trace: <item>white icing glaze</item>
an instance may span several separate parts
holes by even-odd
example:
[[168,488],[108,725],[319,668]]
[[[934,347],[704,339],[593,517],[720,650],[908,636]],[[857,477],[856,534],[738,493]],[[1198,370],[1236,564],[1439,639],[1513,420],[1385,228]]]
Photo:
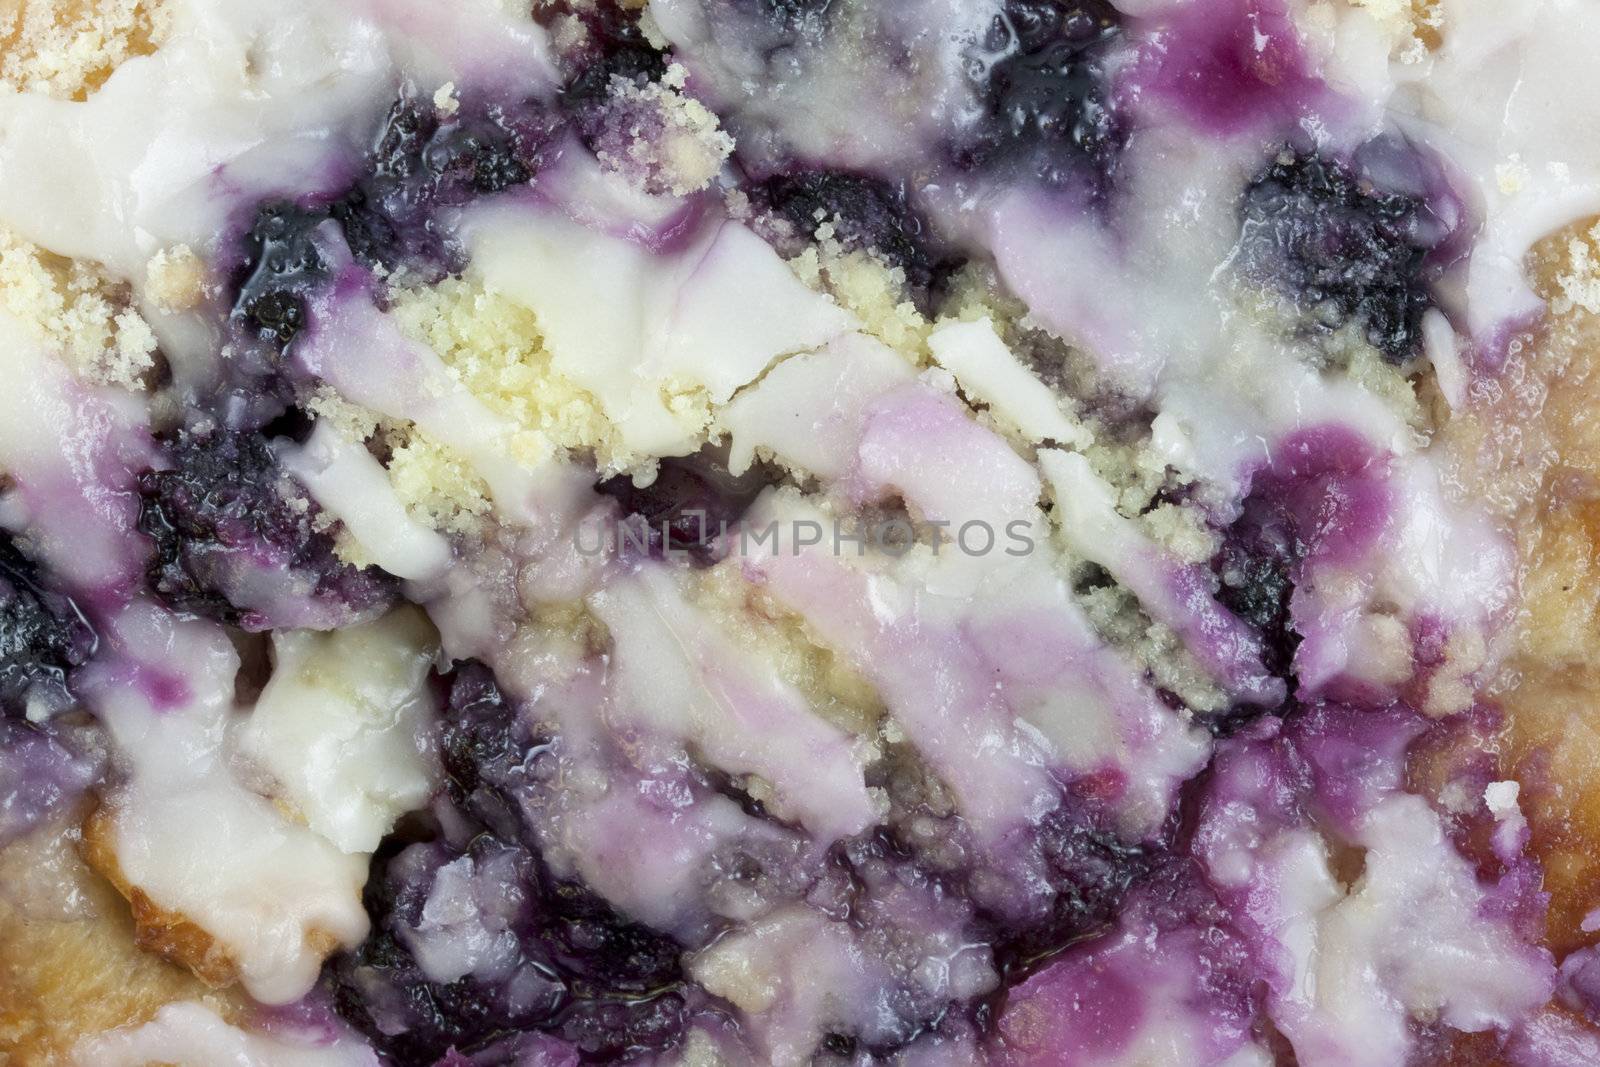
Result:
[[329,424],[319,423],[303,446],[285,446],[282,451],[283,463],[328,514],[342,523],[349,534],[374,563],[395,576],[406,579],[436,578],[451,562],[451,547],[442,535],[412,518],[392,487],[386,471],[362,443],[350,441]]
[[[896,492],[923,521],[944,521],[957,536],[966,523],[986,524],[997,540],[989,553],[917,547],[895,562],[879,556],[855,564],[849,554],[752,545],[745,571],[771,595],[803,616],[826,643],[848,657],[873,681],[908,737],[952,789],[966,817],[986,835],[1000,835],[1054,804],[1048,767],[1055,763],[1073,775],[1113,769],[1127,778],[1118,809],[1131,832],[1147,832],[1164,815],[1171,788],[1205,758],[1205,745],[1156,702],[1142,680],[1099,643],[1043,552],[1007,551],[1002,532],[1037,536],[1043,521],[1038,509],[1040,479],[998,437],[973,423],[946,397],[920,384],[891,390],[866,410],[845,491],[862,501]],[[829,529],[831,517],[777,495],[755,510],[752,526],[779,519],[781,529],[807,519]]]
[[[708,96],[717,110],[732,113],[732,130],[744,150],[765,165],[793,155],[828,160],[843,170],[912,160],[949,127],[970,119],[975,109],[974,95],[961,75],[968,51],[982,35],[1000,6],[993,0],[931,0],[905,5],[869,5],[834,9],[849,24],[824,35],[811,31],[783,32],[756,9],[692,0],[650,0],[649,12],[693,76],[695,90]],[[894,65],[881,62],[879,48],[900,57]]]
[[163,1007],[152,1020],[141,1025],[110,1031],[81,1040],[73,1049],[72,1062],[80,1067],[145,1067],[152,1063],[172,1064],[176,1067],[376,1067],[379,1061],[373,1051],[355,1038],[325,1037],[319,1040],[304,1035],[255,1033],[229,1024],[210,1009],[197,1002],[177,1002]]
[[1084,447],[1091,443],[1091,435],[1064,414],[1059,397],[1025,368],[997,336],[989,319],[976,321],[942,326],[930,335],[928,343],[935,360],[953,374],[969,398],[988,405],[990,411],[1020,432],[1027,441],[1052,442],[1069,447]]
[[[84,687],[130,768],[130,780],[113,804],[114,849],[123,877],[161,907],[184,916],[217,941],[253,997],[271,1004],[297,1000],[314,983],[326,950],[336,944],[353,945],[366,935],[368,921],[359,899],[366,876],[367,856],[343,853],[322,836],[286,818],[271,801],[245,787],[231,770],[226,733],[238,660],[221,630],[206,623],[180,623],[164,613],[133,607],[124,618],[117,639],[129,650],[123,664],[101,666]],[[156,702],[146,694],[157,682],[125,677],[127,666],[138,665],[178,688],[171,698]]]
[[881,394],[912,379],[913,371],[891,348],[867,336],[850,332],[817,351],[785,359],[754,385],[737,396],[721,413],[721,425],[731,433],[729,468],[736,475],[747,471],[759,453],[782,458],[783,462],[827,480],[835,480],[843,474],[867,404]]
[[589,599],[590,607],[609,630],[612,642],[608,726],[619,735],[638,728],[693,744],[711,764],[735,774],[756,774],[774,790],[774,812],[781,818],[798,820],[823,841],[860,833],[874,823],[874,814],[850,736],[813,715],[802,696],[749,653],[739,651],[711,618],[685,601],[668,570],[646,565],[632,578],[614,581]]
[[354,162],[363,146],[349,138],[352,118],[372,118],[385,104],[394,84],[386,45],[376,25],[349,12],[302,0],[268,9],[242,0],[185,0],[175,5],[171,37],[154,55],[130,59],[87,102],[77,103],[12,92],[0,99],[0,217],[7,227],[61,254],[99,261],[141,286],[146,259],[174,243],[209,249],[227,230],[236,205],[270,192],[295,191],[339,179],[334,168]]
[[688,400],[701,393],[714,404],[724,404],[736,390],[757,378],[777,357],[823,345],[847,330],[851,318],[825,298],[803,287],[770,247],[737,222],[712,219],[698,226],[681,251],[656,253],[548,210],[490,207],[471,214],[464,223],[476,271],[488,285],[536,311],[556,368],[594,393],[630,449],[649,456],[686,454],[704,427]]
[[273,636],[274,671],[237,736],[237,751],[273,776],[277,795],[292,805],[312,829],[346,853],[371,853],[399,815],[422,806],[434,789],[436,776],[427,752],[426,735],[434,708],[426,683],[437,651],[432,629],[420,612],[408,606],[374,622],[329,633],[279,631]]

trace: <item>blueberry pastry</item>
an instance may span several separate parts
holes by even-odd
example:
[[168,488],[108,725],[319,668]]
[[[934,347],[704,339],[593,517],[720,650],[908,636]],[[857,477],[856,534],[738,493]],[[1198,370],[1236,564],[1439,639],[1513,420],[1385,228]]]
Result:
[[244,1067],[1576,1067],[1600,1064],[1600,14],[1582,0],[15,0],[0,22],[0,1065]]

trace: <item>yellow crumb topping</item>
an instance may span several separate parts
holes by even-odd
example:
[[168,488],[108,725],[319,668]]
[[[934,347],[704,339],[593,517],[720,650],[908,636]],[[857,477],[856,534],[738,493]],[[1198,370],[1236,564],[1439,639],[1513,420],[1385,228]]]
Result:
[[615,429],[604,415],[597,397],[555,369],[533,311],[472,279],[448,279],[435,286],[396,292],[392,313],[403,332],[428,346],[444,360],[452,375],[489,408],[512,421],[517,428],[510,444],[512,454],[533,459],[548,456],[553,449],[593,452],[601,466],[613,466],[622,449]]
[[1581,234],[1568,237],[1566,244],[1567,262],[1555,279],[1559,291],[1552,300],[1552,310],[1558,315],[1565,315],[1577,308],[1591,315],[1600,314],[1600,254],[1600,223]]
[[1137,519],[1145,532],[1173,553],[1176,558],[1184,562],[1198,564],[1205,563],[1214,557],[1221,547],[1220,533],[1208,524],[1205,512],[1201,509],[1163,503]]
[[420,432],[413,430],[408,433],[395,433],[391,442],[393,446],[387,467],[391,486],[414,519],[447,533],[470,535],[479,529],[491,510],[487,487],[471,466],[457,454]]
[[683,197],[709,186],[734,148],[733,139],[721,129],[718,117],[702,104],[681,92],[688,74],[681,65],[673,64],[661,83],[652,82],[641,86],[620,77],[615,78],[610,101],[627,126],[598,148],[597,157],[604,166],[626,176],[639,175],[645,188]]
[[161,0],[21,0],[0,8],[0,84],[13,89],[67,99],[82,99],[99,86],[127,58],[151,52],[164,36],[168,6]]
[[834,237],[831,223],[823,223],[818,230],[819,242],[790,261],[791,269],[808,285],[831,296],[860,320],[863,331],[904,354],[916,365],[925,365],[930,360],[925,341],[933,326],[906,296],[906,278],[903,270],[889,265],[866,251],[845,251]]
[[1078,603],[1099,635],[1147,670],[1156,685],[1177,695],[1188,706],[1201,711],[1216,711],[1228,706],[1228,697],[1209,677],[1172,629],[1149,619],[1140,609],[1133,595],[1122,587],[1107,585],[1079,594]]
[[813,636],[803,619],[783,609],[743,578],[737,558],[732,558],[700,574],[691,595],[695,603],[722,618],[735,621],[726,629],[727,635],[772,669],[778,676],[804,694],[812,711],[831,724],[859,736],[874,736],[885,713],[880,696],[862,675]]
[[1348,379],[1379,399],[1400,419],[1415,430],[1420,430],[1426,425],[1427,415],[1412,380],[1398,367],[1384,360],[1377,349],[1363,339],[1347,348],[1344,372]]
[[1413,63],[1421,61],[1430,49],[1438,46],[1442,15],[1439,0],[1347,0],[1351,5],[1364,11],[1385,33],[1391,41],[1391,54],[1402,62]]
[[174,312],[190,309],[201,303],[205,296],[206,273],[203,261],[187,244],[182,244],[160,251],[147,262],[146,269],[146,296],[163,309]]
[[0,310],[16,319],[89,381],[137,389],[154,367],[157,341],[147,322],[129,306],[130,293],[87,262],[65,260],[0,231]]

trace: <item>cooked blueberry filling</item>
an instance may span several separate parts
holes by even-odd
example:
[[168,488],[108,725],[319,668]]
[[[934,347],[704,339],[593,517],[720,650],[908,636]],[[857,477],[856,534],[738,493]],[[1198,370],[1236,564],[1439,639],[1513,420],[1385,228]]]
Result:
[[[551,881],[528,851],[481,834],[462,853],[442,844],[418,844],[375,864],[365,898],[375,931],[356,953],[336,961],[328,973],[339,1012],[399,1063],[431,1064],[450,1049],[481,1053],[518,1031],[544,1031],[573,1044],[585,1062],[605,1063],[673,1047],[680,1039],[686,1015],[675,944],[618,916],[610,907],[581,887]],[[492,908],[495,959],[475,971],[446,983],[430,980],[416,956],[428,948],[408,949],[407,940],[426,947],[430,921],[425,909],[453,884],[459,878],[463,892],[478,892],[478,906]]]
[[1128,842],[1100,820],[1065,805],[1045,816],[1038,829],[1038,847],[1046,862],[1047,877],[1055,894],[1049,919],[1039,927],[1007,938],[1006,955],[1034,960],[1100,931],[1111,921],[1129,890],[1149,876],[1166,849],[1160,845]]
[[968,162],[1012,164],[1050,185],[1084,179],[1102,193],[1110,181],[1125,136],[1110,100],[1104,63],[1106,48],[1121,32],[1119,12],[1104,0],[1006,0],[983,42],[985,56],[1002,56],[997,61],[974,61],[975,76],[982,84],[986,110],[973,142],[962,151]]
[[84,729],[64,726],[58,715],[74,706],[74,696],[69,687],[71,671],[89,662],[99,643],[95,630],[72,599],[45,586],[36,565],[23,555],[9,533],[0,532],[0,845],[67,810],[103,773],[103,757],[93,754]]
[[372,617],[395,600],[395,582],[376,568],[357,569],[335,556],[332,536],[317,525],[318,508],[276,462],[265,437],[258,432],[211,429],[179,429],[165,438],[164,458],[171,466],[141,474],[139,529],[153,540],[155,549],[147,574],[152,589],[174,609],[258,629],[288,624],[332,628]]
[[908,201],[905,185],[869,175],[824,171],[799,171],[772,176],[752,188],[752,197],[789,223],[798,235],[808,239],[825,223],[845,249],[873,251],[893,266],[903,269],[912,290],[924,294],[953,268],[953,263],[937,254],[928,224]]
[[658,556],[667,551],[686,554],[699,565],[714,561],[717,539],[738,521],[755,497],[774,479],[771,472],[758,466],[738,477],[731,476],[715,450],[708,450],[693,457],[662,459],[655,480],[643,488],[636,486],[630,477],[620,476],[602,480],[597,487],[601,493],[618,501],[627,531],[619,531],[618,541],[631,547],[642,546],[650,554]]
[[[1458,38],[1390,41],[1374,4],[1305,13],[1285,0],[915,0],[558,0],[538,5],[288,4],[309,29],[287,52],[232,5],[190,0],[197,13],[145,62],[62,109],[61,154],[117,195],[88,225],[59,220],[74,257],[131,221],[134,235],[65,273],[0,239],[0,346],[29,376],[1,397],[0,609],[0,841],[53,820],[115,766],[113,851],[140,922],[190,922],[247,999],[321,1017],[315,1055],[437,1067],[611,1063],[1046,1067],[1059,1063],[1400,1063],[1522,1049],[1550,1019],[1549,991],[1592,1010],[1581,958],[1559,983],[1540,938],[1539,812],[1501,764],[1481,689],[1502,671],[1519,578],[1515,539],[1453,479],[1445,417],[1470,418],[1499,336],[1532,320],[1498,265],[1527,206],[1569,186],[1549,152],[1510,137],[1495,176],[1378,129],[1381,55],[1428,54],[1407,86],[1453,64]],[[129,120],[128,144],[84,164],[79,149],[140,70],[203,89],[179,136]],[[1,98],[0,204],[42,202],[22,165],[36,122]],[[18,279],[62,291],[62,321],[13,333]],[[209,863],[164,812],[203,810],[235,853]],[[1465,193],[1497,186],[1469,272]],[[214,241],[173,224],[190,197],[233,228]],[[1410,391],[1426,325],[1441,403]],[[1427,723],[1472,720],[1458,759]],[[183,177],[158,213],[140,175]],[[231,99],[237,55],[250,57],[249,98]],[[107,1041],[167,1039],[169,1017]],[[1574,307],[1594,296],[1582,277],[1555,280]],[[79,737],[77,700],[113,729]]]
[[[519,1031],[543,1031],[570,1043],[586,1063],[614,1062],[677,1045],[688,1017],[677,943],[627,918],[583,885],[554,877],[545,866],[520,812],[545,745],[532,736],[482,664],[462,664],[452,682],[440,749],[450,780],[451,810],[431,841],[408,844],[399,834],[377,856],[364,898],[374,931],[355,953],[334,961],[327,974],[339,1012],[399,1063],[430,1064],[448,1051],[492,1053]],[[481,946],[462,957],[460,944]]]
[[1338,161],[1304,153],[1285,153],[1272,162],[1246,189],[1242,208],[1241,263],[1247,276],[1278,289],[1295,301],[1315,331],[1332,331],[1353,322],[1364,338],[1391,362],[1402,363],[1420,351],[1422,314],[1432,305],[1428,259],[1432,246],[1424,242],[1427,206],[1415,196],[1378,189]]
[[541,166],[560,122],[537,104],[471,101],[444,118],[431,101],[408,89],[395,101],[374,136],[365,174],[345,192],[328,203],[263,203],[244,238],[244,264],[236,273],[234,315],[263,339],[283,348],[306,326],[307,295],[327,279],[328,264],[318,245],[317,231],[331,219],[358,262],[387,274],[409,270],[430,281],[461,268],[464,254],[435,223],[436,211],[528,183]]
[[54,711],[69,703],[68,673],[92,658],[98,643],[96,632],[71,598],[44,587],[35,566],[23,555],[9,534],[0,533],[0,712],[9,717],[23,717],[33,700]]
[[248,325],[261,338],[283,348],[306,326],[306,296],[326,279],[327,265],[315,242],[315,232],[327,219],[326,214],[280,202],[262,205],[244,238],[245,262],[238,275],[233,315]]
[[580,112],[592,106],[604,103],[612,91],[614,78],[636,85],[660,80],[667,68],[667,56],[646,39],[635,16],[621,9],[614,0],[593,4],[574,4],[569,17],[580,19],[586,28],[586,44],[574,75],[564,85],[561,95],[562,106]]
[[1258,497],[1246,501],[1244,513],[1228,530],[1221,549],[1213,564],[1220,582],[1219,600],[1236,616],[1256,629],[1265,644],[1267,668],[1282,677],[1290,677],[1294,652],[1301,639],[1293,626],[1290,610],[1295,570],[1304,552],[1289,521],[1275,507]]
[[394,104],[376,136],[369,158],[370,172],[327,209],[342,226],[351,249],[360,262],[389,271],[407,267],[427,277],[460,269],[462,253],[435,224],[435,211],[527,183],[541,167],[559,122],[537,103],[512,97],[504,102],[464,101],[452,114],[442,117],[429,99],[407,90]]

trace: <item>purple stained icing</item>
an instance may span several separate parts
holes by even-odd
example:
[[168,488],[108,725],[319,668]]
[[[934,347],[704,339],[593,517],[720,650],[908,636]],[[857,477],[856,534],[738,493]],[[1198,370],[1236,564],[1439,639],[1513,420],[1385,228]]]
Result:
[[1275,443],[1270,460],[1250,475],[1249,490],[1212,566],[1219,580],[1218,601],[1260,637],[1268,668],[1287,678],[1296,673],[1301,663],[1301,640],[1320,631],[1320,606],[1315,597],[1315,576],[1348,568],[1367,568],[1389,530],[1396,507],[1390,476],[1390,459],[1355,431],[1334,423],[1298,430]]
[[1171,11],[1141,27],[1146,36],[1137,62],[1118,92],[1136,97],[1147,92],[1174,109],[1204,134],[1226,136],[1288,126],[1329,95],[1325,84],[1314,74],[1285,0],[1198,0],[1174,6]]
[[[1407,1050],[1443,1048],[1460,1033],[1494,1034],[1515,1064],[1562,1063],[1593,1045],[1561,1015],[1536,1010],[1557,979],[1534,942],[1544,905],[1524,823],[1474,849],[1487,809],[1454,807],[1408,779],[1412,756],[1444,735],[1378,686],[1364,703],[1319,704],[1317,686],[1295,685],[1302,648],[1324,641],[1319,582],[1372,566],[1401,512],[1394,456],[1332,421],[1287,432],[1250,476],[1212,568],[1141,558],[1147,582],[1122,576],[1149,616],[1168,626],[1236,706],[1208,718],[1164,692],[1097,632],[1054,571],[921,575],[855,569],[817,554],[745,561],[736,575],[759,589],[764,623],[783,620],[868,684],[889,718],[850,753],[843,729],[793,732],[782,702],[689,646],[693,679],[735,704],[728,747],[615,695],[628,659],[597,624],[572,654],[502,644],[452,668],[448,712],[434,740],[446,783],[425,811],[411,813],[375,854],[365,899],[373,933],[327,966],[321,992],[391,1062],[468,1067],[670,1061],[696,1033],[733,1048],[730,1063],[1091,1065],[1177,1054],[1196,1067],[1298,1056],[1304,1064],[1401,1063]],[[375,341],[353,365],[377,396],[414,372],[416,356],[381,332],[384,276],[431,282],[466,265],[452,210],[491,196],[518,210],[562,209],[656,250],[676,248],[717,207],[715,196],[590,214],[586,150],[616,151],[644,120],[610,100],[614,87],[660,79],[667,60],[613,4],[557,5],[575,39],[557,100],[467,95],[449,116],[409,85],[376,130],[362,170],[341,196],[264,203],[254,213],[230,279],[237,357],[220,392],[196,400],[139,482],[153,591],[174,609],[244,629],[351,626],[399,602],[396,582],[337,560],[315,504],[279,469],[270,442],[297,384],[321,371],[328,346]],[[1282,0],[1201,0],[1129,19],[1101,0],[1004,0],[965,78],[974,124],[945,138],[964,182],[1112,192],[1137,122],[1156,101],[1208,136],[1260,134],[1271,144],[1325,96]],[[1434,159],[1380,139],[1337,159],[1286,151],[1241,188],[1241,268],[1339,327],[1352,321],[1392,361],[1414,355],[1431,282],[1460,255],[1471,220]],[[1032,462],[927,380],[867,403],[858,442],[837,485],[790,484],[836,503],[954,519],[1038,514],[1042,488]],[[94,782],[100,764],[12,710],[19,700],[59,694],[94,650],[74,607],[0,564],[0,837],[41,822]],[[918,181],[809,163],[726,178],[802,236],[821,212],[846,248],[868,249],[900,268],[928,307],[949,264],[917,201]],[[741,517],[770,474],[735,480],[710,453],[664,461],[652,486],[611,478],[597,489],[653,529],[645,551],[613,571],[660,576],[666,547],[717,563],[710,532]],[[838,32],[842,9],[824,0],[760,0],[745,6],[788,49]],[[1317,1000],[1300,949],[1324,959],[1371,958],[1377,1007]],[[1453,620],[1425,611],[1407,619],[1420,685],[1445,667]],[[1562,964],[1560,996],[1572,1011],[1600,1012],[1592,953]],[[125,676],[162,710],[194,696],[183,676],[149,664]],[[1479,797],[1492,782],[1492,760],[1451,767],[1451,796]],[[1101,224],[1086,211],[1026,216],[1033,228]],[[800,751],[739,751],[740,743],[799,737],[826,741]],[[1367,1060],[1345,1050],[1342,1030],[1391,1042]],[[110,615],[135,593],[105,582],[91,616]],[[1357,942],[1367,913],[1406,953]],[[705,961],[746,938],[729,977]],[[1471,750],[1483,757],[1492,727],[1470,716]],[[142,549],[128,521],[113,536]],[[1444,888],[1431,898],[1417,863]]]
[[0,718],[0,846],[56,818],[73,813],[88,790],[99,782],[105,770],[104,756],[90,748],[82,732],[66,732],[52,725],[36,725],[9,717]]
[[1388,478],[1388,459],[1356,431],[1335,423],[1298,430],[1276,442],[1270,463],[1253,477],[1251,497],[1269,501],[1290,525],[1304,561],[1311,563],[1345,564],[1365,560],[1385,532],[1393,506]]
[[1175,858],[1131,897],[1115,927],[1103,936],[1068,949],[1011,990],[999,1012],[988,1050],[988,1062],[1007,1067],[1045,1067],[1123,1062],[1139,1055],[1138,1048],[1147,1031],[1165,1032],[1154,1047],[1181,1048],[1198,1064],[1220,1064],[1250,1043],[1260,1002],[1247,948],[1193,863]]

